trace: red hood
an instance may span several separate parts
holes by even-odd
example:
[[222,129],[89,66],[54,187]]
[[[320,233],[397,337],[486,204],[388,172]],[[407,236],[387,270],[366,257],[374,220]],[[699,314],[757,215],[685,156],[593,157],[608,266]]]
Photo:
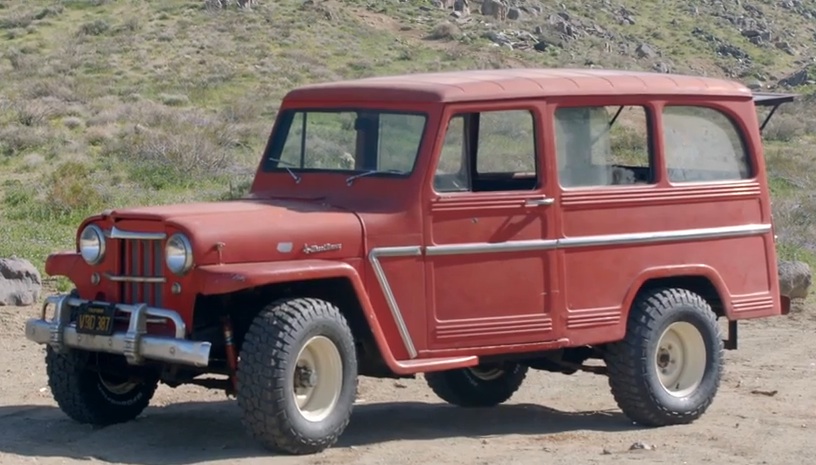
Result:
[[[345,258],[362,256],[362,224],[355,214],[318,201],[292,200],[241,200],[131,208],[111,211],[109,216],[119,229],[128,230],[162,229],[170,233],[181,231],[188,235],[192,243],[197,264],[261,262],[299,258]],[[161,222],[163,226],[157,227],[148,223]],[[221,250],[220,259],[218,251],[219,243]]]

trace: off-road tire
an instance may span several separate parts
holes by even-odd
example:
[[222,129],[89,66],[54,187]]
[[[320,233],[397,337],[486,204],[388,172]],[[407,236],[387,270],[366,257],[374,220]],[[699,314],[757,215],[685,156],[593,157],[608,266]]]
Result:
[[[238,384],[238,402],[243,414],[243,422],[249,433],[265,447],[273,451],[297,455],[317,453],[334,445],[349,423],[356,393],[358,367],[353,336],[346,320],[337,307],[326,301],[310,298],[290,298],[276,301],[264,308],[255,318],[247,332],[241,350],[237,374]],[[317,422],[307,420],[300,412],[294,398],[294,374],[298,353],[310,338],[321,335],[329,338],[339,352],[342,363],[342,383],[336,404],[327,418]]]
[[141,414],[149,404],[159,383],[158,375],[137,383],[128,392],[117,393],[105,386],[98,372],[92,369],[91,363],[94,358],[94,354],[82,351],[72,350],[62,353],[57,353],[49,345],[46,349],[46,367],[48,382],[52,395],[60,408],[68,417],[80,423],[103,426],[131,421]]
[[[629,314],[626,337],[621,341],[610,345],[605,355],[611,391],[618,405],[627,417],[643,426],[662,426],[692,423],[704,413],[714,400],[721,381],[723,366],[723,343],[716,315],[703,297],[689,290],[676,288],[668,289],[663,288],[646,291],[637,298]],[[702,377],[690,393],[679,396],[671,395],[661,383],[656,365],[657,347],[662,334],[672,323],[687,322],[699,331],[705,351],[705,361]]]
[[499,365],[503,373],[492,379],[485,379],[476,375],[473,369],[467,368],[436,372],[425,373],[424,377],[428,385],[437,396],[448,403],[462,407],[490,407],[498,405],[509,400],[520,387],[526,377],[528,367],[514,362],[507,362]]

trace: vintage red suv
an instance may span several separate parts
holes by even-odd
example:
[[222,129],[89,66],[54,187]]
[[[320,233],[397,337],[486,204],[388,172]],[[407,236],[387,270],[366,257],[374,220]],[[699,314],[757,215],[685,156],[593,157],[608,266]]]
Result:
[[235,393],[248,431],[267,448],[294,454],[316,453],[335,444],[350,420],[358,377],[410,377],[422,372],[430,387],[443,401],[466,407],[494,406],[510,399],[531,369],[570,374],[582,369],[607,374],[614,398],[627,417],[646,426],[690,423],[702,415],[714,399],[721,378],[724,349],[736,349],[738,320],[787,314],[790,300],[780,295],[773,227],[757,107],[792,101],[790,94],[755,94],[739,83],[709,78],[611,70],[513,69],[451,72],[373,78],[306,86],[292,91],[284,98],[248,196],[240,200],[112,210],[86,219],[78,228],[75,251],[51,255],[46,262],[47,274],[69,277],[76,287],[70,294],[47,297],[40,317],[27,321],[26,336],[45,346],[49,387],[61,409],[77,422],[103,425],[132,420],[147,406],[158,385],[198,384]]

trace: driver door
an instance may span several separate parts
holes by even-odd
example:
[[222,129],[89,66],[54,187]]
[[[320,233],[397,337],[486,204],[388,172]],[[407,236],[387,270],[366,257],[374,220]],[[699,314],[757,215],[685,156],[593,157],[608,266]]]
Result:
[[425,229],[427,296],[431,309],[428,340],[431,350],[462,349],[473,347],[533,343],[555,339],[551,277],[555,275],[554,187],[545,181],[547,171],[540,155],[542,150],[541,137],[544,117],[543,106],[491,109],[468,106],[455,108],[450,114],[434,178],[427,225]]

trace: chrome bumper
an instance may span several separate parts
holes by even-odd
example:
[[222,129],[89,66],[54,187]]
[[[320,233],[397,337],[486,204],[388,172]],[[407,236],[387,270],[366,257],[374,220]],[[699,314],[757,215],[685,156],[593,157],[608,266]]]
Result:
[[[202,367],[208,366],[211,346],[211,342],[185,340],[186,325],[180,316],[174,311],[149,307],[143,304],[137,305],[116,304],[117,310],[131,314],[127,332],[116,332],[110,336],[77,334],[74,323],[70,321],[71,307],[79,306],[87,301],[67,295],[58,295],[46,297],[40,318],[30,319],[26,322],[26,338],[34,342],[50,345],[56,351],[72,348],[123,355],[130,364],[137,365],[143,363],[145,359]],[[169,320],[175,325],[175,338],[146,335],[146,326],[148,322],[160,322]],[[46,321],[46,311],[51,304],[55,307],[53,318]]]

